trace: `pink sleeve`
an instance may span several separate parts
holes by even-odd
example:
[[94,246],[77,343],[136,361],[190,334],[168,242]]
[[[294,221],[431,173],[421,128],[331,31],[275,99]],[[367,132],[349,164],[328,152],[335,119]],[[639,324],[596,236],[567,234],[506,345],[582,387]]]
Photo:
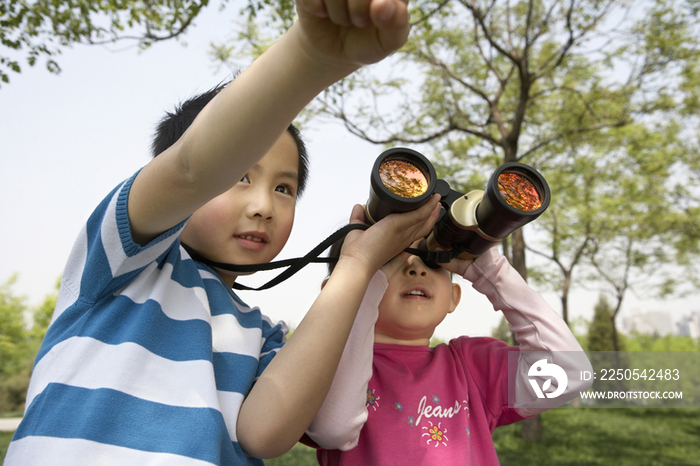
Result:
[[522,416],[532,416],[577,397],[580,391],[585,391],[590,387],[590,383],[569,378],[566,390],[554,400],[549,400],[545,403],[539,402],[529,382],[528,369],[539,360],[544,359],[561,367],[568,373],[577,373],[582,370],[592,370],[589,361],[580,345],[564,321],[547,303],[539,294],[530,288],[520,275],[496,249],[492,248],[474,261],[465,273],[464,278],[472,282],[473,287],[488,298],[496,310],[502,311],[520,345],[520,354],[515,382],[515,408]]
[[[470,404],[473,415],[478,415],[473,409],[478,406],[482,406],[486,421],[492,433],[497,426],[509,424],[520,421],[524,418],[517,410],[509,409],[509,394],[508,353],[518,351],[517,347],[508,346],[505,342],[491,337],[471,337],[463,336],[450,341],[450,347],[457,349],[467,368],[470,386],[469,392]],[[475,396],[479,396],[479,401],[474,400]]]
[[322,406],[306,433],[319,446],[326,449],[348,450],[355,447],[359,440],[360,431],[367,419],[366,401],[367,397],[367,387],[372,374],[372,367],[374,336],[374,328],[378,315],[378,306],[388,286],[388,282],[383,272],[378,271],[371,280],[358,312],[329,392]]

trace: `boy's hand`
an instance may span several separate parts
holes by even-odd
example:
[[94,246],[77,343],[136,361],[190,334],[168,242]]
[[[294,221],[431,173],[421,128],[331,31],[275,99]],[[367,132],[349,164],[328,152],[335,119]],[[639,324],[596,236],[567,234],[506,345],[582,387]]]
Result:
[[[423,238],[430,232],[438,218],[440,209],[439,204],[439,195],[434,195],[423,207],[410,212],[390,215],[375,224],[365,231],[353,231],[347,235],[340,256],[341,260],[348,259],[365,266],[372,271],[376,271],[414,242]],[[365,223],[364,210],[361,205],[355,205],[351,216],[350,223]]]
[[[403,251],[396,256],[391,259],[382,266],[381,270],[388,279],[404,264],[405,258],[410,254],[404,251]],[[419,248],[424,239],[420,239],[414,242],[408,246],[414,248]]]
[[302,46],[310,56],[322,63],[338,66],[359,66],[378,62],[402,46],[407,40],[410,28],[408,17],[407,0],[297,0],[298,25],[301,29]]

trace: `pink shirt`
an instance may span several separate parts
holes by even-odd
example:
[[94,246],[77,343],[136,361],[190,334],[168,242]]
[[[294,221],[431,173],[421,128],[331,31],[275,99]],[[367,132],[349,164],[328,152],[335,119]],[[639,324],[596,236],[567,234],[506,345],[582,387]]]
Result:
[[373,374],[368,385],[367,396],[368,418],[361,431],[358,446],[348,451],[332,450],[318,450],[318,458],[320,465],[424,465],[428,466],[455,464],[499,465],[491,436],[495,427],[525,419],[512,408],[508,408],[507,353],[519,350],[495,339],[484,337],[477,338],[461,337],[434,347],[374,344]]
[[[389,283],[383,273],[377,272],[368,287],[330,390],[322,407],[307,432],[312,441],[306,443],[320,449],[317,455],[321,465],[383,466],[392,465],[499,465],[490,433],[497,427],[524,419],[565,403],[590,387],[590,382],[570,377],[563,393],[554,399],[539,400],[531,387],[530,368],[544,357],[571,374],[593,370],[585,354],[567,325],[493,247],[481,256],[467,269],[464,278],[489,299],[495,309],[502,311],[520,345],[513,348],[493,338],[463,336],[435,348],[374,344],[374,327],[378,314],[378,306]],[[509,388],[514,395],[509,409]]]

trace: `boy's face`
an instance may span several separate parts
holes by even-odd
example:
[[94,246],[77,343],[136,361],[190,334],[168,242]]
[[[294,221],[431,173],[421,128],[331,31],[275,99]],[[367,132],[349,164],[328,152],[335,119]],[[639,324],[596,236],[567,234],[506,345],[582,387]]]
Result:
[[443,268],[432,269],[426,266],[419,257],[403,252],[381,269],[388,274],[388,287],[379,306],[379,316],[375,328],[375,342],[409,345],[428,345],[436,327],[455,309],[461,297],[461,287],[451,282],[451,274]]
[[[297,195],[299,160],[297,147],[291,135],[286,131],[272,148],[239,182],[226,192],[211,200],[192,215],[181,235],[182,242],[211,260],[242,265],[269,262],[277,256],[285,244],[292,230]],[[230,272],[220,271],[223,278],[232,286],[236,276]]]

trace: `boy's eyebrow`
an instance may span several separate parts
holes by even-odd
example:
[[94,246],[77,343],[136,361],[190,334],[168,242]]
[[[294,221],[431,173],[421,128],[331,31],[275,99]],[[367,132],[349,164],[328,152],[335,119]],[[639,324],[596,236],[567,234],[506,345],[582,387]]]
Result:
[[[288,178],[298,182],[299,178],[299,174],[298,171],[290,170],[284,170],[277,173],[276,172],[276,177],[281,178]],[[249,170],[261,170],[260,164],[256,164]]]
[[294,171],[282,171],[277,174],[278,177],[283,178],[289,178],[295,180],[293,181],[298,181],[299,177],[299,176],[298,172]]

